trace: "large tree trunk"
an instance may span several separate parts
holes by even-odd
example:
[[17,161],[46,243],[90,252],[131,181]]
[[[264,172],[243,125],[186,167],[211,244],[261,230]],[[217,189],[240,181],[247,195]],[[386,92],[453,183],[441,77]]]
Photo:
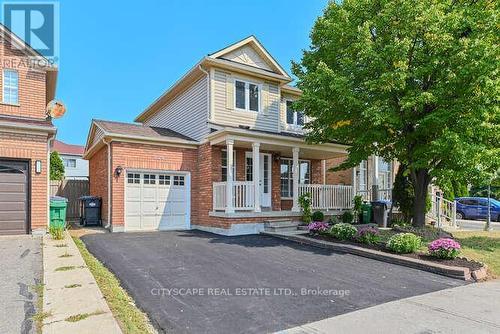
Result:
[[430,181],[429,171],[426,169],[419,169],[415,170],[411,170],[411,177],[414,188],[415,196],[414,206],[413,211],[413,226],[418,227],[422,227],[425,225],[426,203],[428,188]]

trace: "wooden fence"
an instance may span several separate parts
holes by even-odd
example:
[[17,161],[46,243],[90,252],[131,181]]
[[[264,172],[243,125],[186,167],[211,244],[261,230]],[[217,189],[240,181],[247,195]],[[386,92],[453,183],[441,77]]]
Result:
[[82,196],[89,195],[89,180],[76,180],[67,179],[60,181],[50,181],[50,196],[59,196],[64,197],[68,199],[67,216],[67,220],[73,220],[79,217],[79,203],[78,198]]

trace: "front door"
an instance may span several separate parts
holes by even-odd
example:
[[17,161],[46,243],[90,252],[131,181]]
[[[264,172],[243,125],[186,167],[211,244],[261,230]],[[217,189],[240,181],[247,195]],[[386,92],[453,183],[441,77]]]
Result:
[[262,207],[271,207],[271,154],[267,154],[261,153],[260,156],[260,192],[261,196],[260,199]]

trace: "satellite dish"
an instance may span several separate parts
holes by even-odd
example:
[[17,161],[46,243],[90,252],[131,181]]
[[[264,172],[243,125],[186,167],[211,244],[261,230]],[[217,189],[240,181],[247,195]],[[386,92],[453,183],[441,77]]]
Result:
[[66,112],[66,108],[62,102],[55,100],[53,100],[47,104],[47,115],[55,119],[61,118],[65,113]]

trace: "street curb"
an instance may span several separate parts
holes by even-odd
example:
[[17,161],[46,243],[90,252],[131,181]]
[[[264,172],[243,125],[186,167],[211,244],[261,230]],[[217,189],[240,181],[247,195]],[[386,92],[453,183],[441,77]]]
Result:
[[383,252],[375,250],[363,248],[358,246],[337,243],[309,238],[299,235],[290,235],[268,232],[261,232],[261,234],[312,246],[356,255],[381,261],[408,267],[466,281],[476,280],[477,281],[486,278],[486,269],[484,266],[478,270],[472,271],[469,268],[453,266],[448,266],[440,264]]

